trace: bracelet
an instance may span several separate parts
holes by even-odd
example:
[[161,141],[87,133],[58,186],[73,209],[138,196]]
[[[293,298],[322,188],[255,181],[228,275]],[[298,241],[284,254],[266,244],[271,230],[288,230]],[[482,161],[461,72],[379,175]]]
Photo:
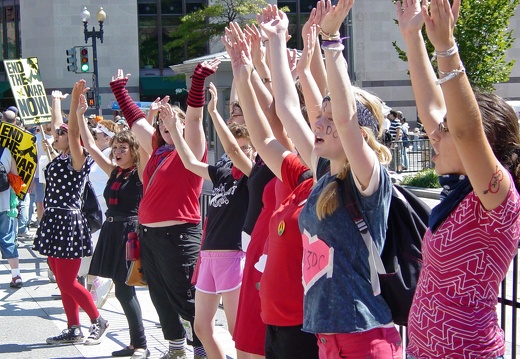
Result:
[[440,85],[454,78],[460,74],[465,73],[465,69],[462,63],[460,63],[459,67],[456,69],[448,72],[438,71],[439,73],[442,77],[435,81],[435,85]]
[[334,34],[329,34],[324,32],[320,26],[319,35],[323,36],[322,37],[322,39],[327,40],[339,40],[340,38],[340,33],[338,32]]
[[263,78],[261,79],[262,83],[270,83],[272,82],[270,78],[266,77],[267,78]]
[[340,52],[344,50],[344,45],[340,43],[339,42],[339,46],[336,46],[330,47],[324,44],[321,45],[321,49],[324,50],[329,51]]
[[328,46],[329,45],[336,44],[340,44],[342,41],[342,39],[338,39],[336,40],[322,40],[322,45]]
[[449,57],[455,55],[457,52],[458,54],[458,47],[456,43],[452,46],[452,47],[444,51],[437,52],[435,49],[431,60],[431,62],[435,61],[437,57]]

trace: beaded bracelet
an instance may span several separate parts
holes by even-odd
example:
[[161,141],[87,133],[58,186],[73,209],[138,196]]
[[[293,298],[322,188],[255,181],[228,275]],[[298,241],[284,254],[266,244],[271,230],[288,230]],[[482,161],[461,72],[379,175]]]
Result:
[[456,43],[452,46],[452,47],[444,51],[439,51],[439,52],[435,50],[431,59],[431,62],[435,61],[437,57],[449,57],[455,55],[457,52],[458,54],[458,47]]
[[457,69],[447,72],[445,72],[438,70],[439,73],[442,77],[435,81],[435,85],[440,85],[454,78],[460,74],[465,73],[465,69],[462,63],[461,62],[459,66]]

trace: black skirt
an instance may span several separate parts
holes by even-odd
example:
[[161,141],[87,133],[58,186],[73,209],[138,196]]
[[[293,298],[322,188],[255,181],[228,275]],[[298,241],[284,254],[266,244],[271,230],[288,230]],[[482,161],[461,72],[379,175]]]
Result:
[[125,281],[130,261],[126,262],[126,245],[128,233],[137,231],[137,226],[138,222],[136,217],[128,217],[132,218],[125,221],[116,221],[112,222],[106,221],[103,223],[97,244],[92,257],[89,273],[91,275],[114,279],[121,281]]

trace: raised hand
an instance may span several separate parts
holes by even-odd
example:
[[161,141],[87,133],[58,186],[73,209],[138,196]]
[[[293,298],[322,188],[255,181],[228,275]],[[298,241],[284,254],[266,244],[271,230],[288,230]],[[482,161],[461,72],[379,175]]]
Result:
[[62,92],[58,90],[53,90],[51,94],[51,97],[54,99],[58,99],[62,100],[66,99],[69,95],[68,93],[66,94],[62,94]]
[[80,94],[79,99],[79,103],[76,112],[79,119],[83,119],[82,118],[84,114],[87,110],[88,108],[86,98],[84,94]]
[[420,31],[424,23],[421,6],[419,0],[404,0],[402,1],[397,1],[395,5],[398,18],[400,32],[404,38],[408,34],[412,34],[416,33]]
[[131,74],[129,73],[125,76],[123,71],[122,69],[118,69],[115,75],[116,76],[112,76],[112,80],[111,81],[113,82],[117,80],[121,80],[123,79],[127,80],[130,78]]
[[289,21],[285,13],[278,9],[276,5],[269,5],[262,10],[261,22],[259,23],[260,27],[264,32],[268,38],[277,34],[281,33],[286,34],[288,29]]
[[217,111],[217,107],[218,99],[217,90],[215,86],[212,82],[210,82],[209,87],[210,96],[211,96],[210,100],[208,103],[207,108],[208,112],[212,112]]
[[82,80],[77,81],[74,86],[73,89],[71,97],[72,97],[71,103],[72,102],[77,103],[79,103],[79,97],[81,94],[85,94],[89,89],[90,88],[86,86],[86,82],[84,79],[80,79]]
[[231,59],[232,68],[234,77],[236,81],[244,80],[248,79],[251,75],[253,68],[250,51],[249,47],[246,41],[233,41],[225,35],[221,39]]
[[221,61],[220,59],[216,58],[214,58],[214,59],[206,61],[205,61],[201,63],[202,67],[210,70],[214,72],[216,72]]
[[254,25],[251,26],[247,24],[244,30],[250,42],[251,46],[251,54],[253,63],[257,68],[259,64],[265,61],[265,48],[262,44],[262,36],[259,29]]
[[339,30],[350,10],[354,4],[355,0],[339,0],[337,5],[332,6],[330,0],[327,0],[325,4],[325,13],[320,24],[321,29],[323,33],[333,35],[339,33]]
[[310,66],[311,62],[314,52],[315,46],[317,39],[317,26],[314,24],[307,28],[307,33],[302,34],[304,46],[299,60],[297,64],[297,70],[301,73],[305,70],[310,70]]
[[[422,7],[422,15],[424,19],[429,40],[437,51],[444,51],[455,45],[455,40],[453,36],[453,30],[457,19],[453,12],[449,2],[446,0],[431,0],[429,11],[425,0]],[[460,6],[460,0],[454,0],[453,5],[456,14],[458,14],[458,10]]]

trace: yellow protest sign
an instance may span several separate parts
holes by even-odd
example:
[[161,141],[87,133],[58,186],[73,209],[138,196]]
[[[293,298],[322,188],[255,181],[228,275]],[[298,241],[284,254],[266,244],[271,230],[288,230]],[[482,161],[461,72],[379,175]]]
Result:
[[0,146],[9,149],[16,163],[17,170],[19,175],[27,186],[20,193],[18,197],[23,200],[34,177],[37,161],[37,155],[35,141],[36,137],[29,132],[14,125],[4,122],[0,122]]
[[28,58],[26,59],[4,60],[4,65],[19,112],[19,114],[25,126],[30,125],[47,123],[51,121],[51,111],[40,74],[38,64],[37,58]]

